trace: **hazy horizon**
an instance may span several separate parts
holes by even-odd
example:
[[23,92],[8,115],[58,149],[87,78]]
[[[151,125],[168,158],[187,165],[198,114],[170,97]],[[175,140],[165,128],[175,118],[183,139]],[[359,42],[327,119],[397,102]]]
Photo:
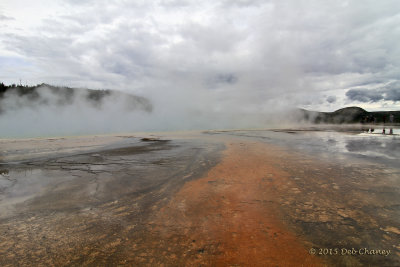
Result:
[[[319,1],[270,0],[266,1],[255,0],[217,1],[166,0],[148,1],[37,0],[33,3],[25,0],[4,0],[0,5],[0,83],[49,84],[80,88],[119,90],[148,99],[155,109],[150,114],[128,113],[118,108],[119,101],[98,111],[80,102],[79,107],[87,111],[82,113],[64,108],[60,111],[38,107],[32,112],[23,109],[0,121],[2,131],[13,128],[14,133],[25,129],[9,123],[18,121],[32,131],[42,121],[39,132],[84,127],[102,130],[110,126],[114,132],[120,129],[179,129],[261,127],[284,121],[295,107],[328,112],[349,106],[358,106],[370,111],[399,109],[400,93],[400,30],[400,2],[394,0],[372,1],[336,1],[327,3]],[[101,125],[102,120],[109,121],[108,125]]]

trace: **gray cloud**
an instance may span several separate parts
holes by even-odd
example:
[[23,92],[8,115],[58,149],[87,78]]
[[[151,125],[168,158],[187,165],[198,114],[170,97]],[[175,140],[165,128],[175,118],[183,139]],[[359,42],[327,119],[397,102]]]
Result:
[[337,97],[335,96],[328,96],[326,100],[328,103],[335,103],[337,99]]
[[0,21],[13,20],[15,20],[15,18],[3,15],[4,14],[0,14]]
[[64,0],[65,6],[56,16],[43,18],[41,26],[34,29],[27,28],[23,33],[16,31],[4,32],[0,37],[0,51],[16,54],[36,68],[24,69],[15,67],[3,70],[5,82],[12,83],[22,78],[30,83],[48,83],[91,88],[113,88],[145,95],[154,102],[155,110],[172,118],[168,123],[172,125],[178,120],[193,123],[190,117],[183,119],[180,114],[196,114],[200,125],[207,125],[209,118],[217,118],[216,114],[226,113],[221,118],[235,117],[239,114],[252,114],[259,111],[259,118],[273,109],[309,104],[329,103],[329,107],[342,107],[346,88],[363,87],[347,91],[347,100],[356,100],[364,102],[396,99],[396,89],[375,93],[366,89],[381,86],[400,78],[400,48],[398,44],[400,32],[396,30],[400,22],[400,4],[397,0],[374,1],[332,1],[328,3],[319,1],[265,1],[249,0],[227,1],[195,1],[175,0],[153,1],[86,1]]
[[346,95],[349,99],[353,101],[366,102],[375,102],[379,101],[383,99],[383,95],[381,91],[382,90],[376,90],[354,89],[350,89],[346,94]]
[[[391,31],[398,22],[394,16],[398,13],[396,1],[385,1],[385,5],[374,2],[359,3],[355,0],[344,7],[341,3],[319,4],[316,0],[308,4],[296,1],[226,1],[214,6],[207,2],[200,6],[187,1],[161,1],[160,6],[179,6],[183,9],[165,11],[152,3],[138,2],[131,3],[83,1],[88,7],[63,17],[47,19],[39,36],[8,36],[7,41],[9,50],[17,49],[21,54],[54,61],[54,56],[66,51],[70,59],[66,67],[74,69],[81,62],[73,60],[89,53],[103,71],[129,76],[132,64],[140,67],[150,67],[155,73],[159,67],[166,71],[170,68],[179,68],[179,65],[201,71],[201,63],[210,64],[209,69],[218,64],[222,68],[230,63],[227,57],[231,57],[231,61],[236,64],[236,72],[250,71],[260,77],[251,77],[254,83],[258,78],[264,84],[263,76],[273,84],[285,84],[285,79],[276,79],[276,72],[280,72],[287,77],[294,73],[300,75],[306,73],[311,77],[316,73],[332,76],[348,73],[376,73],[386,67],[395,66],[399,56],[396,44],[398,33]],[[201,22],[194,19],[198,8],[206,8],[210,14]],[[176,16],[186,23],[179,22],[163,25],[162,16],[169,18]],[[165,66],[163,58],[179,64]],[[240,64],[252,64],[243,71]],[[72,4],[83,3],[80,1],[67,1]],[[116,55],[111,65],[110,55]],[[155,60],[149,65],[150,57]],[[295,16],[301,10],[302,16]],[[246,16],[254,13],[254,18]],[[239,55],[247,51],[247,56]],[[296,81],[288,87],[296,86]],[[259,70],[260,75],[253,72]]]
[[395,102],[400,101],[400,83],[398,82],[393,82],[382,88],[372,89],[364,90],[366,89],[352,89],[348,91],[347,91],[346,95],[351,101],[368,102],[389,101],[393,101]]

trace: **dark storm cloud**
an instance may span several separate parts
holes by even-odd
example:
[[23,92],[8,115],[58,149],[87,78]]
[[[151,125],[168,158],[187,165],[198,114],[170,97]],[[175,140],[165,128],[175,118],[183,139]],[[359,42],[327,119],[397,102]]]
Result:
[[400,87],[396,88],[387,89],[385,93],[384,99],[387,100],[396,101],[400,101]]
[[328,103],[335,103],[337,99],[337,97],[335,96],[328,96],[326,100]]
[[347,92],[346,95],[349,99],[353,101],[366,102],[377,102],[382,100],[387,101],[393,101],[395,102],[400,101],[400,83],[398,82],[394,82],[382,88],[372,89],[352,89]]
[[366,102],[375,102],[379,101],[383,99],[383,95],[381,91],[382,90],[377,90],[371,89],[373,90],[359,89],[350,89],[346,94],[347,98],[353,101]]

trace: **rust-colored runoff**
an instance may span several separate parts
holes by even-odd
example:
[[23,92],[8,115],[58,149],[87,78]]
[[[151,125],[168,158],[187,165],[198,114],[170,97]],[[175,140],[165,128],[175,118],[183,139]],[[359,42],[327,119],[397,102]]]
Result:
[[153,221],[153,233],[157,233],[161,244],[167,241],[169,253],[165,257],[175,257],[175,251],[186,250],[178,253],[182,261],[188,266],[197,266],[202,264],[214,266],[323,266],[320,260],[307,252],[310,245],[286,227],[280,216],[278,194],[284,194],[285,184],[288,180],[288,174],[276,167],[280,160],[277,154],[282,153],[279,149],[265,144],[255,143],[234,142],[226,144],[227,148],[220,163],[208,172],[206,177],[186,183],[167,205],[158,212]]

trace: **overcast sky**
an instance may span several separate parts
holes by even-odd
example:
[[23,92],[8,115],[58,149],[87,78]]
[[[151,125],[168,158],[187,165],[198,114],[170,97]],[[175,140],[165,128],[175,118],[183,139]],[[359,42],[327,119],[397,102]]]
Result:
[[196,112],[208,111],[263,112],[288,106],[294,106],[324,111],[331,111],[346,106],[357,105],[370,110],[400,109],[400,0],[312,1],[292,0],[206,0],[198,1],[176,0],[122,0],[118,1],[92,0],[0,0],[0,80],[8,84],[13,83],[33,84],[42,83],[99,89],[119,89],[148,97],[158,105]]

